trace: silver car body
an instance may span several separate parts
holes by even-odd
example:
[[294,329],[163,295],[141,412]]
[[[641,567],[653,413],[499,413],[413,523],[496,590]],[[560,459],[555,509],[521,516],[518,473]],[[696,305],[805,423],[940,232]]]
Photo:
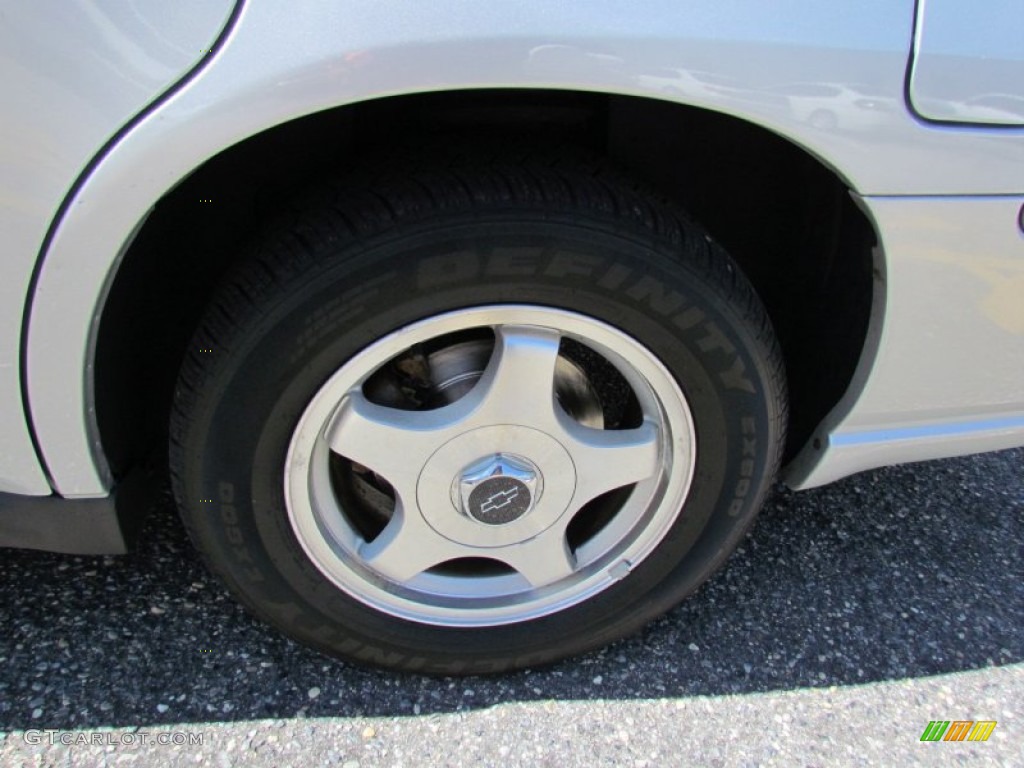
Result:
[[[785,472],[793,487],[812,487],[873,466],[1024,445],[1024,122],[972,108],[996,80],[1010,101],[1021,95],[1024,41],[1002,43],[990,77],[974,94],[936,90],[947,31],[962,24],[956,55],[981,57],[991,44],[987,31],[965,21],[977,9],[951,2],[900,0],[648,2],[638,6],[599,0],[584,4],[526,0],[514,4],[449,0],[428,4],[381,0],[283,2],[208,0],[169,4],[155,0],[105,6],[89,3],[0,3],[0,87],[5,117],[1,124],[0,224],[4,253],[0,300],[0,492],[99,499],[111,493],[112,481],[96,426],[93,381],[96,330],[107,292],[125,250],[157,201],[206,159],[268,128],[318,111],[387,96],[477,88],[522,88],[595,91],[671,101],[732,115],[781,135],[821,160],[846,182],[879,234],[874,308],[867,344],[847,393]],[[784,89],[793,83],[821,85],[820,94],[835,93],[836,122],[823,123]],[[1024,1],[988,2],[987,19],[1020,32]],[[84,23],[62,21],[71,12]]]

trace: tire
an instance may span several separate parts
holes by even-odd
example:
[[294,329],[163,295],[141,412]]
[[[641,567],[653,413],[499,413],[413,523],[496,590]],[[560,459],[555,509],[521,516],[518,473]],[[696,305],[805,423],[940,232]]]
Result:
[[202,321],[180,373],[171,420],[171,470],[176,500],[193,541],[236,596],[258,616],[304,644],[358,663],[433,674],[487,673],[543,664],[598,647],[632,633],[691,593],[725,560],[753,521],[778,465],[787,414],[782,360],[766,314],[738,268],[695,222],[659,198],[596,163],[562,164],[529,158],[423,165],[403,175],[354,178],[305,201],[264,236],[221,287]]

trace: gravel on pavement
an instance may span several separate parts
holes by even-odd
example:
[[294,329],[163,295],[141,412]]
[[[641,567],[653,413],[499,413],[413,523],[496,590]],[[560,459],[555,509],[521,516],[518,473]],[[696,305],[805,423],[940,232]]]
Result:
[[[137,550],[124,557],[79,557],[13,550],[0,551],[0,765],[196,765],[470,765],[792,765],[954,763],[1024,765],[1024,483],[1024,449],[872,471],[811,492],[775,489],[751,534],[723,569],[693,597],[637,635],[598,652],[542,669],[487,678],[437,679],[357,668],[298,646],[253,619],[206,573],[165,497],[151,512]],[[998,726],[986,743],[920,743],[921,732],[933,720],[996,719]],[[202,733],[202,745],[140,745],[143,735]],[[47,728],[79,740],[72,745],[46,743]],[[84,744],[97,733],[118,743]]]

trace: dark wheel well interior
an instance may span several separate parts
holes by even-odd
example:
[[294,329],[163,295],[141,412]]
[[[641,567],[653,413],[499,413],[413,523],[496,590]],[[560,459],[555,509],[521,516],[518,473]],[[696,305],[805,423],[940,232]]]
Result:
[[684,206],[738,261],[765,303],[783,348],[790,394],[789,456],[793,455],[846,390],[865,343],[872,298],[874,230],[836,174],[804,150],[762,128],[731,117],[670,103],[622,96],[571,92],[486,90],[396,97],[326,111],[270,129],[222,152],[203,165],[158,202],[123,259],[103,311],[97,344],[95,374],[96,407],[103,445],[116,477],[123,475],[146,456],[163,449],[174,382],[192,332],[222,275],[266,220],[278,216],[283,202],[323,177],[343,175],[346,170],[396,146],[435,146],[447,137],[502,135],[526,143],[574,144],[607,155],[622,168]]

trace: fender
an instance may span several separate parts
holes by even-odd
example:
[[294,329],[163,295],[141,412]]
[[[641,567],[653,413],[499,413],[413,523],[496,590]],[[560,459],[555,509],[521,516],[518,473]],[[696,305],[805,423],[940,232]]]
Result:
[[[59,223],[40,267],[28,336],[27,391],[39,446],[60,494],[89,497],[107,494],[112,483],[99,444],[91,388],[95,335],[106,292],[132,236],[155,203],[194,169],[215,154],[268,128],[314,112],[387,96],[457,89],[519,87],[595,91],[667,100],[730,114],[781,134],[820,158],[862,195],[1009,193],[1020,190],[1024,146],[1015,130],[936,131],[921,124],[907,111],[902,88],[913,34],[914,0],[820,3],[811,0],[793,0],[785,14],[757,0],[693,4],[650,2],[644,12],[607,0],[572,7],[531,0],[514,4],[445,2],[428,5],[388,0],[305,3],[301,12],[278,3],[246,2],[230,35],[201,72],[126,132],[78,190]],[[835,109],[834,124],[815,117],[814,98]],[[825,91],[809,98],[798,85],[811,76]],[[858,137],[878,132],[884,137],[867,152]],[[68,375],[69,362],[84,376]]]
[[[53,231],[76,190],[127,126],[166,90],[200,65],[234,8],[234,0],[181,0],[172,4],[157,0],[135,0],[130,3],[65,2],[59,5],[0,0],[0,104],[4,105],[0,129],[0,239],[4,270],[0,293],[0,493],[42,497],[52,493],[28,421],[28,397],[25,364],[31,300]],[[81,379],[83,372],[66,367],[62,375]],[[78,403],[67,403],[72,420],[78,420]]]

